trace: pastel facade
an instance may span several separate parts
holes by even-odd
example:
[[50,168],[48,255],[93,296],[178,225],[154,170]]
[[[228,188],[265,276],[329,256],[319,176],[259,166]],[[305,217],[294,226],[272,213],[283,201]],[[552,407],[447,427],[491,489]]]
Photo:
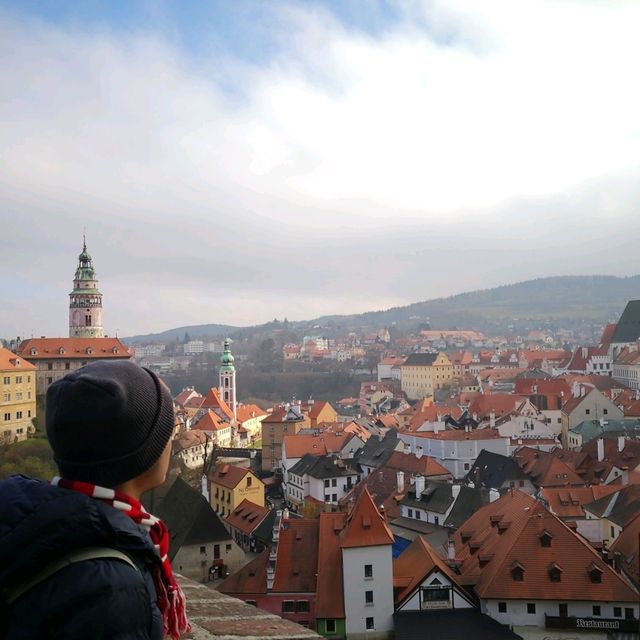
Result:
[[34,431],[32,419],[36,417],[36,367],[24,359],[8,350],[0,347],[0,443],[9,444],[26,439],[29,433]]

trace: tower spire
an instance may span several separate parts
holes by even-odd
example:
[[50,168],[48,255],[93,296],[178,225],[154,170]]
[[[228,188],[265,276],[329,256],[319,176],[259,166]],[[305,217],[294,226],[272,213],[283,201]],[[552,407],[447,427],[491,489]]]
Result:
[[69,315],[69,337],[104,337],[102,321],[102,295],[98,289],[98,280],[92,263],[92,259],[86,248],[86,236],[83,232],[83,249],[78,258],[78,266],[75,273],[73,290],[70,294]]

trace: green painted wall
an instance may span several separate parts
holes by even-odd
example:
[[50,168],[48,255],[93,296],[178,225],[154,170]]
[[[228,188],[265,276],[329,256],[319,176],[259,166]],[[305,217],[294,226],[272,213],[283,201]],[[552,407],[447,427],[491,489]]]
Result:
[[344,619],[335,619],[335,632],[329,633],[326,630],[326,619],[322,619],[316,618],[316,632],[325,637],[333,639],[344,638],[346,637],[346,627]]

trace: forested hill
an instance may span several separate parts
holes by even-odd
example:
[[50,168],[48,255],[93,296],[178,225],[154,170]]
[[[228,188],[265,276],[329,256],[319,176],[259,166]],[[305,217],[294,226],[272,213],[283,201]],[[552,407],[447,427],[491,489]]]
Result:
[[[309,320],[286,323],[290,331],[304,332],[322,329],[330,334],[359,329],[376,329],[386,326],[395,326],[399,329],[407,330],[428,325],[437,329],[462,328],[501,332],[512,326],[516,328],[551,326],[575,326],[585,323],[601,323],[616,321],[630,299],[640,299],[640,275],[626,277],[604,276],[564,276],[543,278],[421,302],[385,310],[349,315],[331,315]],[[259,333],[262,329],[267,333],[274,330],[274,322],[258,327],[244,328],[213,324],[182,327],[158,333],[124,339],[128,342],[183,340],[186,333],[191,338],[232,336],[246,332]]]
[[399,327],[427,321],[433,328],[472,328],[481,330],[515,323],[519,325],[523,323],[536,324],[547,322],[566,324],[579,324],[583,321],[590,322],[616,321],[629,299],[640,299],[640,275],[628,277],[600,276],[564,276],[543,278],[421,302],[385,310],[347,316],[325,316],[312,321],[318,325],[368,326],[372,327],[389,326],[395,323]]

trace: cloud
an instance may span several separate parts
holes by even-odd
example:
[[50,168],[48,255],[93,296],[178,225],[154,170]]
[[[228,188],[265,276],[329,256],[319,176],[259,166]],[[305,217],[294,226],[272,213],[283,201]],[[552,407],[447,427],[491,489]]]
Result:
[[8,11],[0,19],[1,88],[0,191],[2,286],[8,293],[0,333],[65,333],[66,298],[85,227],[105,294],[106,325],[123,334],[199,322],[256,323],[276,316],[302,319],[326,313],[362,311],[529,277],[558,273],[637,272],[638,259],[620,251],[639,228],[637,217],[640,87],[633,81],[640,45],[632,28],[640,19],[638,3],[465,1],[397,3],[396,18],[372,34],[318,4],[274,5],[267,19],[275,35],[263,59],[242,60],[230,49],[191,52],[159,27],[116,30],[103,26],[46,22]]

